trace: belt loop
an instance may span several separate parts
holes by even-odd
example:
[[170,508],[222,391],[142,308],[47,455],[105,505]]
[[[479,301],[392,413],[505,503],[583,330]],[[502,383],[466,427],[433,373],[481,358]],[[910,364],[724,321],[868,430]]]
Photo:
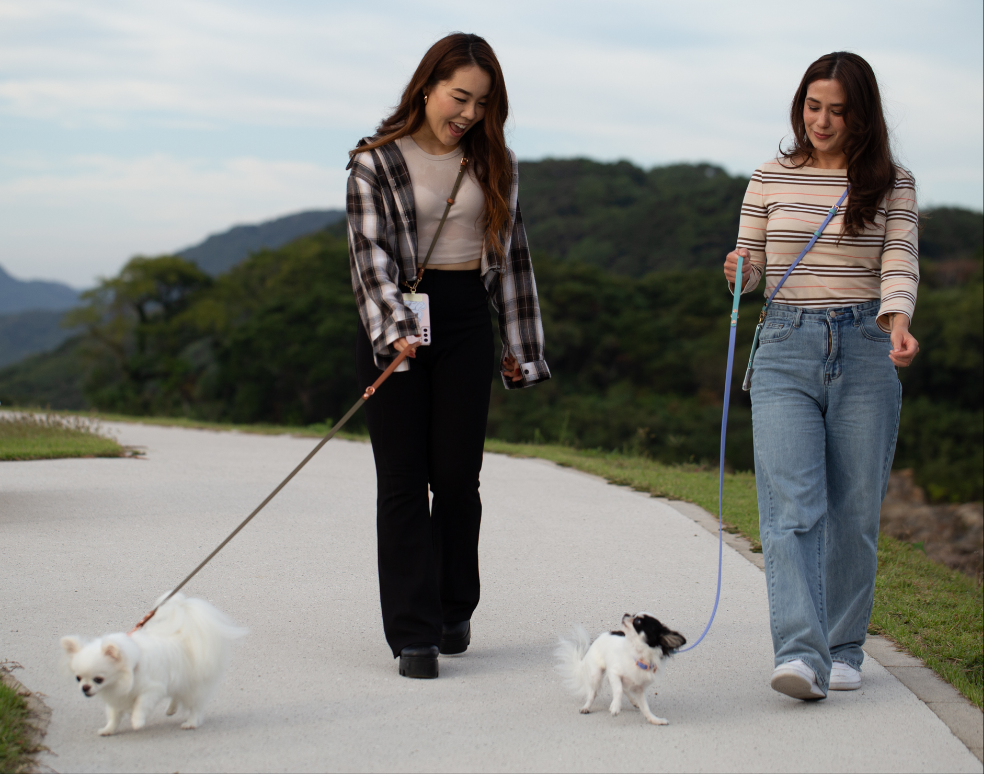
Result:
[[793,327],[798,329],[801,325],[801,320],[803,313],[803,308],[797,308],[794,318]]
[[852,309],[854,317],[854,327],[859,327],[861,324],[862,318],[859,305],[853,305]]

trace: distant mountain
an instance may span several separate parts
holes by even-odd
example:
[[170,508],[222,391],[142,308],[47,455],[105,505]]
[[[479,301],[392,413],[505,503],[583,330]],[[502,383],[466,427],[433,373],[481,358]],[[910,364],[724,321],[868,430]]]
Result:
[[4,315],[35,310],[44,310],[65,311],[78,303],[79,292],[64,284],[56,282],[32,280],[33,281],[17,280],[0,267],[0,315]]
[[0,367],[20,360],[30,355],[56,348],[66,339],[79,331],[72,331],[61,326],[62,311],[34,310],[10,315],[0,315]]
[[257,224],[236,226],[224,232],[210,236],[200,244],[180,250],[174,254],[196,263],[204,271],[214,276],[225,272],[248,257],[252,253],[265,248],[276,249],[302,236],[313,233],[344,219],[344,210],[332,210],[305,211]]

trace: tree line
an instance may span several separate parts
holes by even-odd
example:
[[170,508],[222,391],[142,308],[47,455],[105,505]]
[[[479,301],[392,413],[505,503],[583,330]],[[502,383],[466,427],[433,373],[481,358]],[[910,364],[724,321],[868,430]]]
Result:
[[[622,449],[667,462],[717,463],[731,299],[720,269],[725,246],[733,243],[744,182],[708,165],[677,165],[644,172],[625,162],[608,165],[579,160],[524,163],[524,212],[532,244],[552,248],[533,254],[552,379],[534,389],[508,392],[494,383],[488,435],[506,440],[558,442],[588,448]],[[86,331],[57,350],[0,371],[0,402],[98,409],[137,415],[171,415],[240,423],[267,422],[301,426],[338,418],[365,386],[355,383],[354,348],[357,314],[350,281],[344,222],[274,250],[263,250],[215,278],[180,257],[133,258],[116,277],[101,281],[65,321]],[[895,467],[914,467],[917,481],[937,500],[980,500],[984,491],[984,363],[984,294],[981,214],[955,208],[929,212],[922,241],[922,279],[913,331],[923,347],[913,366],[900,372],[905,395]],[[750,402],[740,385],[762,296],[757,292],[742,297],[726,463],[734,469],[753,469]],[[358,414],[350,427],[365,426]]]

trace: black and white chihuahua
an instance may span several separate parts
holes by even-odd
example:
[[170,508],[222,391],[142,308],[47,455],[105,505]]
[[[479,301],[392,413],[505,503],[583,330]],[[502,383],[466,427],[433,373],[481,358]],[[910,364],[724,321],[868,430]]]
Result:
[[586,696],[586,701],[579,711],[583,714],[589,713],[606,673],[613,693],[610,711],[614,717],[621,711],[623,691],[652,725],[667,725],[668,721],[653,714],[645,696],[645,689],[657,679],[658,672],[662,676],[665,660],[677,649],[686,643],[686,639],[680,634],[665,627],[654,617],[644,612],[634,615],[628,614],[623,615],[621,629],[599,635],[589,647],[588,635],[582,627],[576,627],[574,639],[562,639],[555,653],[559,660],[558,669],[565,677],[567,686],[577,694]]

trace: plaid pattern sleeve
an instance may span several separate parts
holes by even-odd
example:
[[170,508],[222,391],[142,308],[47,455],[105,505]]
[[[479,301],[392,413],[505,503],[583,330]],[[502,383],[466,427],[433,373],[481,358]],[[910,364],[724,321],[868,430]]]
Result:
[[507,389],[517,389],[531,386],[550,378],[550,372],[544,357],[544,335],[532,263],[518,198],[518,162],[514,153],[509,151],[514,173],[510,196],[511,233],[505,241],[505,261],[494,255],[486,255],[487,271],[485,275],[493,304],[498,313],[500,335],[503,343],[502,359],[509,355],[516,357],[523,378],[519,383],[503,377],[503,383]]
[[[404,304],[399,286],[401,269],[408,260],[411,274],[415,265],[413,241],[410,237],[406,209],[396,201],[407,192],[398,190],[395,196],[391,185],[392,175],[382,182],[380,176],[386,176],[385,164],[377,152],[365,152],[356,155],[349,164],[351,171],[347,186],[346,207],[351,277],[360,317],[372,344],[376,366],[383,370],[397,354],[390,345],[399,338],[420,334],[416,317]],[[405,361],[396,370],[408,370],[409,364]]]

